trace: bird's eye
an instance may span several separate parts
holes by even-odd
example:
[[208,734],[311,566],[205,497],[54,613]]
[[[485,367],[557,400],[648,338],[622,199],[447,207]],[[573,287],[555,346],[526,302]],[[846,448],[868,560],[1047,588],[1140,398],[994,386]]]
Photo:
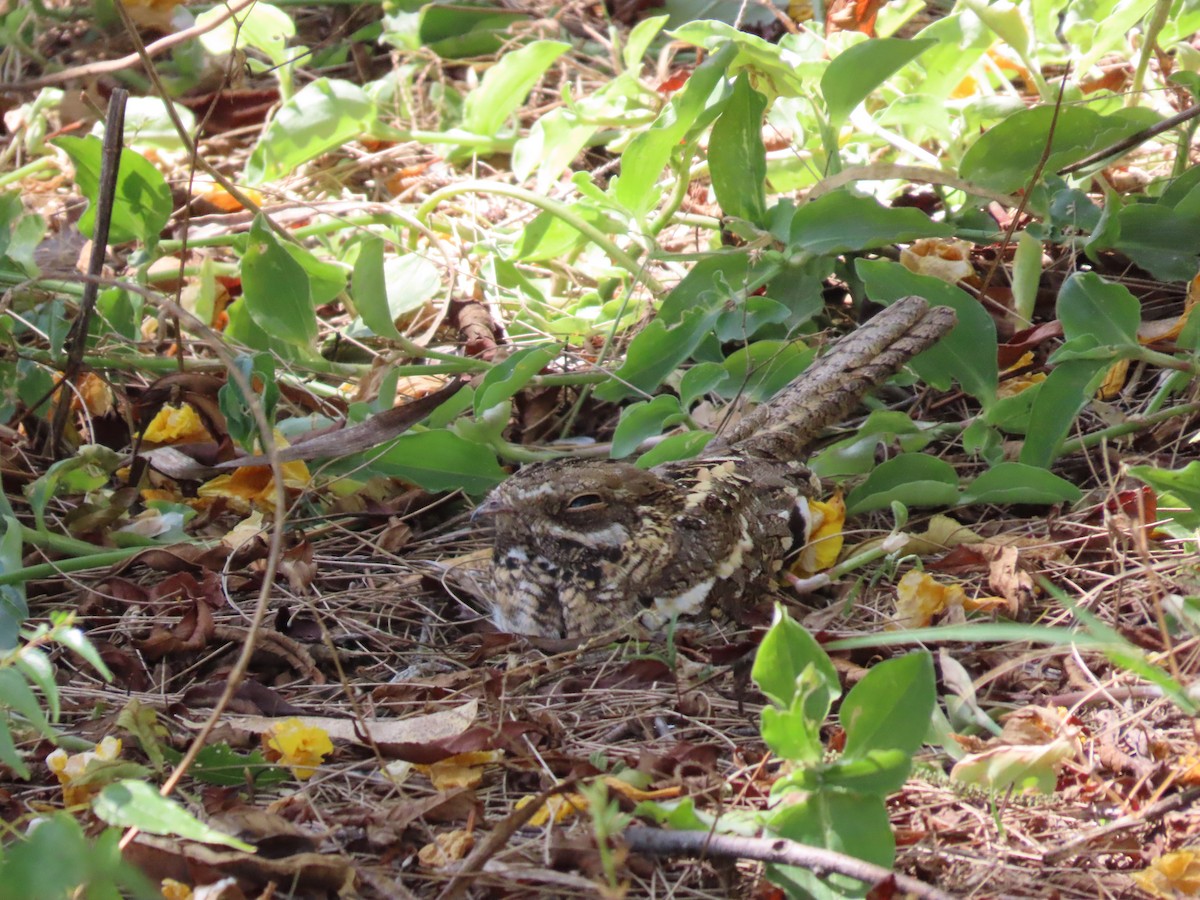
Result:
[[579,511],[592,509],[600,507],[604,505],[603,500],[598,494],[592,493],[584,493],[575,496],[569,501],[564,508],[568,511]]

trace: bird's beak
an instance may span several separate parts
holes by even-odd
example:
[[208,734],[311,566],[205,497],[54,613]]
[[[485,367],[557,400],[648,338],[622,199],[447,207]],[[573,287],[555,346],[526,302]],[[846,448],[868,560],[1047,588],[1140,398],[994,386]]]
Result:
[[475,508],[470,517],[472,523],[478,522],[481,517],[493,516],[498,513],[505,512],[511,512],[513,509],[494,494],[492,494],[481,504]]

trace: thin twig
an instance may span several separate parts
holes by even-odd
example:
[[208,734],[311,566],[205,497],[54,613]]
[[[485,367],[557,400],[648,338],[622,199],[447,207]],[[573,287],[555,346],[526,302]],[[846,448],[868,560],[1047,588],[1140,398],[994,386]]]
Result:
[[[116,59],[89,63],[37,78],[16,82],[0,82],[0,91],[25,91],[54,86],[78,79],[86,80],[132,67],[139,61],[140,55],[136,52]],[[145,53],[150,57],[155,57],[178,45],[215,29],[231,17],[253,5],[257,0],[239,0],[228,5],[222,13],[203,25],[196,25],[160,39],[146,46]]]
[[631,826],[622,833],[627,846],[635,852],[659,856],[699,856],[736,859],[747,859],[808,869],[821,877],[829,873],[844,875],[872,885],[894,879],[896,887],[923,900],[952,900],[951,896],[920,880],[841,853],[808,846],[783,838],[753,838],[709,833],[704,831],[673,831],[641,826]]
[[62,441],[71,407],[68,391],[82,370],[90,323],[98,295],[98,283],[94,280],[102,275],[107,251],[123,142],[124,116],[128,92],[117,87],[110,96],[105,125],[91,249],[87,271],[90,278],[84,287],[78,312],[66,340],[67,356],[59,386],[57,405],[53,412],[50,435],[49,454],[57,459],[66,449]]

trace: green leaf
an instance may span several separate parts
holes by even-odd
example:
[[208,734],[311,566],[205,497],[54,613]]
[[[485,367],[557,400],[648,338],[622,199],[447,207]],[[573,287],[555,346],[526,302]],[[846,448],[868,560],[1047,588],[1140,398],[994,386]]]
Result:
[[0,882],[4,896],[26,900],[61,900],[66,897],[85,897],[89,900],[112,900],[127,896],[142,900],[161,900],[162,894],[136,867],[123,859],[119,843],[123,833],[118,829],[107,829],[90,844],[77,822],[69,814],[59,813],[41,818],[31,825],[24,839],[8,843],[0,860]]
[[789,234],[789,251],[802,251],[815,255],[831,255],[882,247],[923,237],[949,236],[954,231],[950,225],[933,221],[918,210],[909,208],[887,208],[869,198],[855,196],[842,189],[820,197],[798,208],[792,219]]
[[753,402],[765,402],[793,381],[810,365],[816,354],[816,349],[798,342],[778,341],[758,341],[730,354],[723,365],[729,376],[722,389],[724,396],[732,399],[735,395],[740,395]]
[[[121,153],[109,238],[111,244],[121,244],[135,239],[150,245],[156,244],[160,233],[169,219],[173,206],[170,189],[163,176],[149,161],[133,150],[123,149]],[[101,168],[102,140],[90,135],[85,137],[64,136],[51,141],[70,157],[75,167],[75,181],[88,202],[88,208],[77,224],[78,229],[89,238],[93,236],[96,198],[98,194]]]
[[[1039,106],[1012,114],[984,133],[966,152],[959,167],[961,178],[994,190],[1012,192],[1025,186],[1041,160],[1055,115],[1054,106]],[[1049,157],[1045,165],[1045,172],[1054,172],[1157,121],[1160,117],[1145,109],[1128,109],[1106,116],[1083,107],[1065,105],[1059,110]]]
[[1094,394],[1108,367],[1105,361],[1075,360],[1060,363],[1052,370],[1046,380],[1040,384],[1030,415],[1030,422],[1038,425],[1030,429],[1023,444],[1019,460],[1022,464],[1047,468],[1055,459],[1079,412]]
[[1128,466],[1128,473],[1160,492],[1170,492],[1189,506],[1193,512],[1200,513],[1200,461],[1193,461],[1179,469],[1167,469],[1151,466]]
[[[291,776],[287,769],[270,763],[259,749],[240,754],[225,743],[206,745],[200,752],[189,770],[189,776],[203,783],[232,787],[246,786],[249,780],[259,787],[267,787],[291,780]],[[166,755],[174,765],[183,757],[179,752],[166,747]]]
[[979,302],[957,287],[931,277],[918,275],[891,261],[859,259],[854,269],[864,282],[869,296],[878,302],[889,303],[908,295],[922,296],[932,305],[951,306],[956,312],[958,321],[954,329],[910,364],[923,380],[940,390],[949,390],[953,378],[987,410],[995,403],[998,382],[997,341],[995,323]]
[[790,709],[797,694],[798,680],[810,666],[821,678],[825,686],[826,696],[811,703],[804,711],[811,718],[823,722],[831,703],[841,692],[838,676],[828,657],[810,633],[791,618],[783,607],[777,605],[775,621],[759,646],[751,673],[753,679],[763,693],[775,704],[783,709]]
[[384,243],[382,238],[373,235],[364,239],[360,246],[358,256],[355,261],[352,278],[352,296],[356,310],[373,333],[381,337],[396,339],[401,336],[394,323],[394,317],[389,307],[384,272]]
[[838,128],[862,101],[893,74],[937,42],[932,40],[878,38],[868,40],[849,47],[832,60],[821,79],[821,92],[824,97],[830,123]]
[[[845,791],[882,797],[901,788],[912,770],[912,754],[896,748],[870,748],[850,757],[844,757],[830,764],[822,774],[821,787],[825,790]],[[928,719],[924,722],[922,733],[929,731],[930,723]]]
[[1188,281],[1195,276],[1200,263],[1200,214],[1178,212],[1162,204],[1134,203],[1120,209],[1116,217],[1119,231],[1119,238],[1109,246],[1124,253],[1135,263],[1162,281]]
[[768,99],[750,87],[748,74],[744,71],[735,80],[733,90],[712,128],[708,157],[711,179],[717,200],[726,215],[745,219],[760,226],[765,225],[766,215],[765,182],[767,169],[764,143],[762,139],[763,114]]
[[[30,615],[24,582],[14,584],[0,585],[0,651],[13,649],[18,645],[20,627]],[[21,526],[12,515],[4,515],[4,533],[0,540],[0,572],[9,573],[17,571],[23,567],[22,551],[23,543]]]
[[929,426],[923,427],[914,422],[904,413],[888,410],[876,410],[871,413],[853,436],[830,445],[810,460],[809,465],[819,477],[828,478],[865,474],[875,467],[878,446],[898,444],[903,451],[910,453],[919,452],[933,439]]
[[414,50],[424,49],[442,59],[461,59],[493,55],[512,40],[511,26],[517,22],[527,22],[527,16],[519,12],[507,12],[494,6],[448,5],[427,3],[420,6],[418,29],[414,41],[403,45],[405,49]]
[[613,180],[612,192],[615,199],[637,219],[642,219],[657,205],[660,194],[656,184],[671,155],[707,111],[717,112],[713,95],[724,76],[728,65],[737,48],[729,44],[712,54],[694,70],[684,87],[673,96],[650,127],[636,136],[622,154],[621,174]]
[[[839,720],[846,733],[846,742],[843,752],[843,760],[863,759],[870,751],[899,750],[909,758],[920,748],[927,732],[936,701],[935,678],[932,657],[928,652],[914,652],[877,664],[848,692],[839,712]],[[897,789],[897,785],[882,792]]]
[[863,483],[850,492],[847,498],[847,515],[855,515],[872,510],[886,508],[897,501],[909,506],[953,506],[959,497],[957,476],[953,466],[935,457],[922,454],[903,454],[881,464]]
[[613,436],[610,458],[618,459],[632,454],[644,440],[662,433],[665,427],[676,424],[684,419],[684,413],[677,398],[670,395],[660,395],[649,401],[640,401],[624,408]]
[[968,485],[960,499],[961,506],[982,503],[1005,504],[1053,504],[1063,502],[1075,502],[1082,498],[1082,491],[1072,483],[1041,468],[1014,462],[1001,462],[985,472]]
[[31,771],[16,748],[10,730],[11,718],[6,715],[0,719],[0,762],[9,767],[18,778],[28,780],[31,776]]
[[640,70],[642,61],[654,39],[666,24],[670,17],[666,15],[648,17],[637,23],[630,31],[626,39],[625,45],[622,49],[622,60],[626,68],[636,72]]
[[713,362],[703,362],[691,367],[682,376],[679,387],[680,402],[683,408],[690,408],[694,402],[707,394],[720,391],[728,386],[730,378],[729,372],[722,364]]
[[787,323],[791,315],[791,310],[781,302],[764,296],[750,296],[736,308],[724,311],[719,318],[716,327],[716,337],[721,343],[738,342],[750,340],[760,331],[771,325]]
[[[286,63],[288,54],[287,41],[295,35],[295,26],[288,14],[276,6],[263,2],[258,3],[234,16],[227,17],[214,27],[201,33],[200,42],[209,53],[218,58],[226,58],[239,49],[250,48],[261,52],[276,65]],[[196,26],[203,27],[215,20],[221,19],[222,9],[212,8],[196,16]]]
[[668,326],[660,317],[654,320],[633,338],[628,347],[624,363],[616,370],[614,380],[601,385],[594,391],[598,399],[615,401],[639,392],[652,393],[685,360],[689,357],[711,329],[721,311],[716,309],[696,309],[684,315],[678,325]]
[[123,827],[135,827],[150,834],[175,836],[206,843],[219,844],[247,852],[255,852],[252,846],[231,836],[205,825],[174,800],[164,797],[150,785],[142,781],[127,780],[107,785],[93,801],[93,811],[98,818],[112,825]]
[[708,431],[689,431],[669,436],[638,458],[635,464],[640,468],[646,469],[667,462],[695,457],[715,436]]
[[1138,300],[1122,285],[1106,281],[1096,273],[1073,273],[1061,289],[1057,303],[1057,316],[1062,324],[1065,337],[1069,340],[1081,337],[1092,337],[1099,345],[1138,347],[1137,330],[1140,323],[1141,306]]
[[289,175],[298,167],[324,153],[337,149],[371,131],[376,122],[377,112],[371,99],[361,88],[351,82],[337,79],[320,78],[308,84],[282,105],[253,149],[245,167],[245,178],[250,185],[258,185],[277,180]]
[[0,669],[0,707],[6,710],[5,718],[11,723],[13,712],[19,715],[43,737],[54,738],[54,732],[47,719],[36,696],[20,673],[12,668]]
[[266,334],[297,347],[310,348],[317,337],[318,329],[308,277],[303,268],[280,244],[260,213],[251,226],[248,245],[242,263],[243,298],[252,319]]
[[403,435],[391,443],[382,454],[373,453],[368,456],[372,470],[405,479],[429,490],[436,491],[460,489],[471,495],[482,495],[505,478],[505,473],[499,466],[492,451],[486,446],[468,441],[447,431],[428,431]]
[[476,389],[474,399],[474,412],[477,417],[488,409],[512,397],[523,388],[562,351],[559,344],[545,344],[519,350],[489,370]]
[[[785,710],[774,706],[765,706],[761,712],[761,733],[764,741],[773,753],[779,757],[800,764],[802,768],[820,763],[824,752],[820,732],[828,709],[829,695],[827,686],[815,665],[808,665],[796,680],[794,697],[789,708]],[[808,715],[808,709],[816,710],[820,715]]]
[[477,88],[466,97],[462,127],[472,133],[488,137],[496,137],[507,120],[521,105],[529,93],[551,64],[571,46],[563,42],[539,40],[513,51],[503,54],[495,65],[488,69]]
[[[894,861],[895,843],[886,808],[881,797],[826,790],[788,798],[789,802],[778,806],[768,821],[768,835],[777,835],[806,845],[833,849],[889,869]],[[848,876],[826,872],[818,873],[798,867],[767,865],[767,875],[773,883],[782,887],[793,898],[862,897],[865,892],[864,884]]]
[[396,340],[401,337],[394,321],[409,312],[420,308],[436,294],[441,286],[438,268],[419,254],[414,253],[384,258],[384,240],[372,234],[362,242],[353,270],[352,293],[355,308],[365,324],[375,335]]

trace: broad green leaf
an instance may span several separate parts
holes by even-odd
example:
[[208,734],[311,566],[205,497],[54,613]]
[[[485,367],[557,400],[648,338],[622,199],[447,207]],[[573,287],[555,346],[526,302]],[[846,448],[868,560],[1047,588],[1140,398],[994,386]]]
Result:
[[43,737],[54,738],[54,732],[46,718],[40,703],[22,675],[13,668],[2,668],[0,672],[0,708],[6,710],[4,718],[12,723],[12,712],[18,714]]
[[780,302],[765,296],[750,296],[736,308],[723,312],[718,321],[716,327],[716,339],[722,343],[747,341],[753,339],[756,334],[772,325],[780,325],[789,321],[792,312],[787,306]]
[[1091,272],[1072,274],[1063,286],[1058,297],[1056,312],[1068,340],[1084,336],[1094,337],[1099,344],[1117,347],[1124,345],[1138,346],[1137,329],[1140,323],[1140,302],[1122,285],[1106,281],[1100,276]]
[[[528,21],[527,15],[520,12],[511,12],[492,6],[478,5],[426,3],[420,6],[415,40],[405,48],[416,51],[424,49],[442,59],[461,59],[493,55],[512,40],[511,26],[515,23]],[[398,8],[409,8],[402,4]]]
[[321,78],[308,84],[283,104],[252,151],[245,168],[246,181],[252,185],[263,184],[289,175],[298,167],[322,154],[336,149],[370,132],[375,123],[377,114],[374,104],[362,89],[349,81]]
[[697,309],[685,315],[677,325],[669,327],[660,319],[655,319],[632,339],[628,347],[624,363],[616,371],[614,380],[599,386],[594,393],[599,399],[613,401],[641,392],[651,393],[683,362],[688,358],[709,331],[719,314],[719,310]]
[[[58,686],[55,680],[55,669],[46,653],[39,648],[27,645],[22,650],[20,656],[14,660],[15,667],[31,684],[42,692],[49,714],[48,718],[52,721],[57,721],[61,713]],[[68,632],[74,632],[81,637],[81,632],[77,628],[59,626],[52,631],[57,641],[67,646],[72,646],[67,642],[62,640],[62,636]]]
[[[138,97],[130,96],[125,107],[124,130],[126,146],[139,150],[152,149],[178,153],[186,149],[178,132],[173,123],[165,102],[157,97]],[[191,110],[175,102],[174,110],[187,134],[195,133],[195,115]]]
[[816,354],[816,350],[799,342],[777,341],[757,341],[731,354],[723,365],[729,376],[723,387],[724,395],[730,398],[740,394],[753,402],[765,402],[797,378],[811,363]]
[[1125,254],[1139,266],[1163,281],[1188,281],[1195,276],[1200,266],[1200,214],[1180,212],[1162,204],[1134,203],[1120,209],[1116,217],[1120,235],[1111,246]]
[[[788,710],[769,705],[761,710],[761,733],[764,741],[776,756],[804,766],[811,766],[821,761],[824,751],[820,733],[828,707],[829,696],[828,689],[815,665],[809,665],[796,679],[794,696]],[[808,715],[808,709],[818,710],[818,715]]]
[[680,402],[685,409],[690,408],[694,402],[709,393],[719,392],[728,385],[730,377],[729,372],[722,364],[713,362],[704,362],[689,368],[682,376],[679,387]]
[[[249,780],[259,787],[266,787],[292,780],[287,768],[269,763],[261,751],[257,749],[244,753],[233,750],[227,743],[206,745],[200,752],[189,770],[189,776],[203,783],[232,787],[246,786]],[[183,756],[178,752],[166,747],[166,757],[176,765]]]
[[663,301],[656,318],[666,324],[674,324],[698,307],[711,308],[735,300],[730,292],[744,287],[750,280],[751,268],[748,256],[742,252],[734,254],[707,255],[697,261]]
[[395,319],[422,308],[437,295],[441,288],[441,275],[438,267],[421,253],[407,253],[388,257],[384,261],[384,277],[389,313]]
[[1033,37],[1022,11],[1018,6],[1007,0],[991,4],[983,0],[964,0],[964,5],[973,12],[1003,41],[1023,57],[1030,51]]
[[311,301],[314,307],[321,306],[334,300],[346,289],[348,281],[348,271],[343,265],[320,258],[306,248],[294,243],[281,243],[280,245],[300,266],[307,277]]
[[141,781],[127,780],[107,785],[93,801],[92,809],[96,816],[109,824],[124,827],[135,827],[149,834],[174,836],[196,841],[227,846],[246,852],[254,852],[253,846],[208,826],[197,819],[176,801],[163,796],[149,784]]
[[[227,58],[237,50],[248,48],[258,50],[276,64],[286,62],[288,50],[286,46],[288,40],[295,36],[295,26],[290,16],[280,8],[264,2],[258,2],[249,8],[234,16],[224,18],[214,27],[205,30],[200,36],[200,42],[209,53],[218,58]],[[196,26],[203,27],[215,20],[222,19],[222,8],[213,8],[196,15]]]
[[802,251],[815,255],[830,255],[881,247],[925,237],[948,236],[954,231],[949,224],[935,222],[915,208],[885,208],[873,199],[855,196],[845,191],[835,191],[799,207],[792,219],[789,235],[789,249],[793,252]]
[[[541,193],[548,193],[562,174],[579,154],[599,128],[596,124],[582,121],[576,111],[563,107],[541,116],[531,127],[527,136],[518,140],[514,146],[511,157],[511,168],[518,182],[524,181],[536,170],[536,189]],[[580,235],[571,229],[576,239]]]
[[[25,581],[12,584],[0,585],[0,651],[12,650],[18,645],[20,627],[29,616]],[[0,541],[0,571],[7,573],[15,572],[23,567],[22,551],[23,543],[21,526],[13,516],[10,507],[9,514],[3,517],[4,531]]]
[[92,841],[85,837],[82,828],[70,814],[58,813],[40,817],[36,823],[32,823],[23,839],[8,843],[0,860],[0,890],[7,897],[29,900],[60,900],[67,897],[83,897],[89,900],[116,900],[127,896],[141,900],[161,900],[163,894],[135,866],[124,860],[119,845],[122,834],[120,829],[108,828]]
[[644,218],[657,204],[660,193],[656,184],[671,155],[707,112],[715,114],[714,104],[719,103],[713,96],[725,75],[726,69],[737,49],[730,43],[712,54],[694,70],[684,87],[674,95],[652,125],[633,139],[622,155],[621,174],[614,180],[613,195],[618,202],[638,219]]
[[1051,473],[1045,469],[1014,462],[1001,462],[982,474],[967,486],[960,499],[960,504],[967,505],[981,503],[1004,504],[1053,504],[1063,502],[1075,502],[1082,498],[1082,491],[1072,483]]
[[641,468],[649,468],[667,462],[695,457],[715,437],[708,431],[688,431],[668,436],[636,460],[636,465]]
[[888,78],[937,42],[929,40],[887,38],[875,38],[850,46],[832,60],[821,79],[821,92],[825,100],[829,120],[834,127],[839,127],[847,119],[857,106]]
[[[169,219],[173,206],[170,189],[163,176],[149,161],[133,150],[123,149],[120,158],[109,238],[110,243],[119,244],[134,240],[153,245]],[[88,203],[88,208],[77,224],[79,230],[90,239],[94,230],[96,198],[98,194],[101,168],[102,140],[92,135],[85,137],[63,136],[51,142],[67,153],[75,167],[75,180]]]
[[633,453],[644,440],[662,433],[664,428],[682,421],[684,416],[679,399],[670,395],[660,395],[649,401],[641,401],[631,404],[623,410],[614,434],[610,454],[611,458],[618,459]]
[[251,318],[268,335],[298,347],[310,348],[319,334],[308,278],[303,268],[279,243],[260,214],[251,227],[248,246],[242,261],[243,297]]
[[[513,247],[513,259],[528,261],[542,261],[564,257],[587,240],[578,230],[554,214],[543,212],[534,217],[522,230]],[[627,226],[619,225],[609,213],[587,200],[580,200],[571,205],[572,212],[588,223],[609,234],[616,234],[625,231]]]
[[[11,717],[5,714],[0,720],[0,762],[9,767],[17,777],[23,780],[28,780],[31,776],[31,771],[16,748],[10,731]],[[0,872],[4,871],[0,867]]]
[[1029,419],[1038,425],[1029,430],[1023,444],[1019,460],[1022,464],[1047,468],[1055,459],[1079,412],[1094,394],[1108,367],[1106,361],[1076,360],[1057,364],[1045,381],[1040,384]]
[[[901,789],[912,769],[912,754],[896,748],[870,748],[857,753],[853,757],[845,756],[829,765],[822,774],[821,789],[853,792],[858,794],[883,796]],[[930,704],[930,717],[925,720],[921,730],[923,735],[930,729],[933,704]]]
[[1042,272],[1042,242],[1027,231],[1022,231],[1019,237],[1013,263],[1012,288],[1014,312],[1026,322],[1032,322],[1033,313]]
[[922,450],[933,438],[928,425],[924,427],[913,422],[905,413],[888,410],[876,410],[871,413],[853,436],[830,445],[809,461],[810,468],[822,478],[842,477],[867,473],[876,465],[877,451],[880,445],[898,444],[903,451],[910,453]]
[[717,200],[726,215],[745,219],[760,226],[766,225],[766,204],[765,193],[766,163],[765,148],[762,138],[763,116],[768,99],[750,87],[748,74],[743,70],[735,80],[733,89],[712,129],[708,156],[710,175]]
[[551,64],[571,46],[563,42],[539,40],[501,56],[496,64],[488,69],[477,88],[468,94],[465,103],[462,127],[472,133],[489,137],[496,137],[507,120],[521,105],[529,93]]
[[831,703],[841,692],[839,679],[832,663],[811,634],[792,618],[783,607],[777,605],[775,621],[759,646],[751,673],[753,679],[763,693],[776,705],[784,709],[790,709],[796,696],[798,680],[810,666],[819,675],[825,686],[827,695],[823,701],[811,703],[804,711],[809,717],[823,722]]
[[920,748],[927,732],[936,701],[935,678],[931,654],[923,652],[914,652],[877,664],[848,692],[839,712],[839,720],[847,736],[842,758],[848,761],[863,758],[872,750],[900,750],[909,758]]
[[506,473],[499,466],[492,451],[486,446],[468,441],[447,431],[428,431],[403,435],[391,443],[385,452],[367,454],[371,469],[382,473],[403,478],[429,490],[436,491],[460,489],[471,495],[481,495],[503,480]]
[[863,483],[851,491],[847,498],[847,515],[855,515],[876,509],[886,508],[897,501],[909,506],[953,506],[959,498],[957,475],[952,465],[936,457],[923,454],[902,454],[881,464]]
[[622,49],[622,60],[626,68],[636,72],[640,71],[642,61],[655,37],[667,23],[669,16],[663,15],[646,18],[637,23],[630,31],[626,39],[625,45]]
[[1151,466],[1132,466],[1128,468],[1129,474],[1149,485],[1157,491],[1171,493],[1188,505],[1195,512],[1200,512],[1200,461],[1193,461],[1179,469],[1167,469]]
[[[959,172],[964,179],[995,190],[1012,192],[1024,187],[1037,168],[1045,149],[1055,111],[1052,106],[1039,106],[1012,114],[987,131],[968,149],[961,162]],[[1063,105],[1054,126],[1054,138],[1044,171],[1053,172],[1079,160],[1095,151],[1158,121],[1158,115],[1144,109],[1128,109],[1106,116],[1083,107]]]
[[947,305],[956,311],[958,322],[952,332],[909,364],[929,384],[941,390],[948,390],[953,378],[987,410],[995,402],[998,380],[997,343],[995,323],[979,302],[957,287],[934,278],[913,273],[897,263],[886,260],[862,260],[856,263],[856,272],[864,282],[869,296],[879,302],[888,303],[908,295],[922,296],[933,305]]
[[488,409],[512,397],[523,388],[562,351],[559,344],[546,344],[518,350],[502,362],[490,369],[477,386],[474,397],[474,412],[477,417]]
[[381,237],[371,235],[362,242],[354,267],[351,284],[351,294],[357,311],[367,326],[376,335],[387,338],[399,338],[401,333],[395,328],[394,317],[389,307],[384,274],[384,243]]
[[[836,850],[889,869],[894,861],[895,842],[885,805],[881,797],[828,790],[789,798],[789,803],[778,806],[768,821],[768,836],[777,835],[806,845]],[[851,877],[825,872],[819,874],[807,869],[772,864],[767,866],[768,876],[772,883],[781,887],[793,898],[862,897],[867,887]]]
[[[787,36],[777,44],[740,30],[712,15],[702,16],[691,14],[687,17],[693,19],[670,32],[672,37],[715,53],[728,46],[736,47],[736,53],[729,65],[730,75],[745,69],[750,75],[752,87],[772,99],[778,96],[793,97],[804,96],[828,64],[823,58],[824,42],[808,41],[808,54],[797,52],[796,46],[802,37],[791,39]],[[738,4],[727,4],[732,13],[728,21],[738,16]],[[705,4],[705,10],[711,8],[711,4]]]

